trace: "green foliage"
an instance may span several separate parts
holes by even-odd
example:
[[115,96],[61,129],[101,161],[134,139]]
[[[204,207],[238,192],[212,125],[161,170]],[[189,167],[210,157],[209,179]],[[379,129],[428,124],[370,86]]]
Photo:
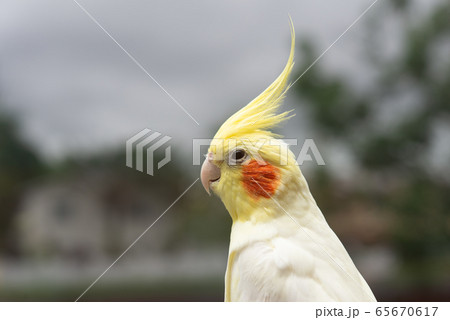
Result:
[[[391,216],[394,226],[387,237],[393,241],[393,246],[405,265],[421,267],[405,268],[413,280],[417,273],[436,275],[436,270],[430,264],[438,258],[442,261],[447,261],[450,247],[450,227],[448,222],[450,218],[450,182],[446,171],[447,179],[434,176],[425,156],[432,147],[434,127],[437,121],[445,121],[450,128],[450,59],[435,60],[434,54],[439,46],[450,44],[450,2],[444,1],[423,19],[410,19],[406,11],[407,1],[391,1],[398,10],[399,19],[403,19],[406,28],[399,55],[370,60],[371,66],[377,73],[377,79],[367,93],[354,88],[341,76],[331,75],[316,64],[296,83],[294,90],[308,110],[314,127],[327,141],[345,143],[358,163],[359,173],[353,177],[345,199],[340,198],[332,189],[337,187],[339,183],[331,172],[319,168],[314,175],[312,186],[319,204],[324,201],[329,214],[356,200],[364,202],[367,209],[383,210]],[[394,103],[407,92],[417,94],[406,114],[389,127],[377,124],[381,107],[395,109]],[[300,56],[303,60],[298,71],[300,75],[319,54],[310,42],[302,44]]]
[[26,143],[19,136],[16,124],[12,118],[8,116],[0,114],[0,250],[5,250],[11,253],[15,251],[14,241],[10,236],[10,228],[25,186],[45,171],[44,166],[33,149]]

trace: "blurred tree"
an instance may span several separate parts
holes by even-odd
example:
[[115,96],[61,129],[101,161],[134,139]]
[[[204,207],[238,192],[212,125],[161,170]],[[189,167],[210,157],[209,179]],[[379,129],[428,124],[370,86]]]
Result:
[[11,227],[14,215],[18,208],[19,202],[26,185],[44,171],[44,165],[32,148],[22,140],[18,133],[17,126],[14,120],[9,116],[0,113],[0,252],[12,254],[15,253],[15,243]]
[[[377,79],[366,93],[352,87],[343,76],[337,76],[321,70],[319,65],[313,67],[295,84],[294,91],[308,109],[314,127],[319,135],[331,143],[339,143],[345,145],[357,163],[358,174],[354,177],[345,201],[340,198],[337,191],[333,194],[331,184],[338,185],[331,171],[319,167],[313,175],[312,186],[320,204],[331,214],[356,199],[364,201],[367,208],[376,208],[378,212],[388,212],[395,223],[388,240],[392,243],[403,264],[402,277],[411,283],[425,280],[441,280],[448,276],[450,244],[450,180],[448,174],[450,170],[450,159],[443,175],[434,174],[428,156],[434,142],[435,126],[439,122],[450,128],[450,62],[448,51],[450,40],[450,2],[443,1],[421,20],[408,16],[408,1],[392,1],[390,6],[382,8],[398,16],[406,27],[404,34],[400,40],[400,50],[397,55],[385,57],[369,52],[368,62],[377,74]],[[305,70],[318,55],[310,41],[305,41],[301,47],[299,74]],[[414,98],[402,116],[395,118],[396,104],[412,94]],[[386,119],[386,113],[394,125],[385,125],[381,119]],[[369,48],[382,48],[382,44],[372,43]],[[370,29],[371,39],[378,39],[372,35],[377,31]]]

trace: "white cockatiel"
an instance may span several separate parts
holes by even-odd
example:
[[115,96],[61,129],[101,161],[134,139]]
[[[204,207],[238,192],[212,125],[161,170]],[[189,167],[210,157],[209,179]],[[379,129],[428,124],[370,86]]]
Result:
[[311,194],[306,181],[299,168],[293,154],[277,135],[269,130],[290,117],[289,113],[276,113],[286,91],[288,77],[293,67],[294,45],[294,32],[292,28],[292,43],[289,59],[283,72],[267,89],[245,107],[230,117],[220,128],[213,139],[201,172],[201,180],[208,193],[210,189],[221,198],[233,220],[225,282],[225,301],[376,301],[369,287],[355,266],[341,242],[330,228]]

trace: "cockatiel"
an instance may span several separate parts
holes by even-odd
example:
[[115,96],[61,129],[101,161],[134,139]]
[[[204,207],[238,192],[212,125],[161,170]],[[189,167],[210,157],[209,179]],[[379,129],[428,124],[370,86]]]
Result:
[[223,123],[212,141],[201,170],[201,181],[207,192],[211,190],[221,198],[233,221],[231,233],[227,268],[225,278],[225,301],[376,301],[369,287],[355,266],[343,245],[327,223],[312,195],[293,154],[279,136],[269,130],[290,117],[289,112],[277,113],[287,88],[287,82],[293,66],[295,34],[291,23],[291,46],[290,55],[286,66],[280,75],[265,91]]

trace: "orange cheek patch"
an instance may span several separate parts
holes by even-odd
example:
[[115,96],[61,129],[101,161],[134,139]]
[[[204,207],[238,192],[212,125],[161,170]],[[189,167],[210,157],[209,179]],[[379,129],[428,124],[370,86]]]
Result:
[[253,159],[247,164],[242,167],[242,181],[243,185],[246,190],[252,197],[257,199],[261,197],[266,198],[270,198],[275,192],[280,182],[279,179],[280,173],[278,168],[266,162],[264,163],[259,163]]

